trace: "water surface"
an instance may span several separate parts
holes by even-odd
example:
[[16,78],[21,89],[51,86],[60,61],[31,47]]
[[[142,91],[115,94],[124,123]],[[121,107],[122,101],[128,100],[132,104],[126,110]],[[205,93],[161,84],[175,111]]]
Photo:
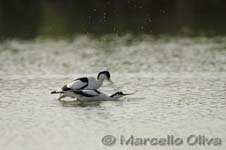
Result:
[[[1,87],[0,94],[0,144],[1,150],[28,150],[53,149],[57,150],[74,149],[147,149],[153,148],[162,149],[225,149],[226,136],[226,100],[226,39],[222,37],[205,38],[201,37],[196,38],[180,37],[166,37],[134,36],[128,35],[119,37],[112,35],[97,38],[88,36],[80,36],[70,40],[37,39],[30,41],[10,40],[0,43],[0,83]],[[136,90],[140,91],[134,95],[124,98],[119,101],[82,104],[77,104],[73,102],[59,102],[56,95],[50,95],[49,92],[59,88],[67,82],[81,76],[92,76],[103,70],[109,70],[112,74],[112,80],[125,91],[130,92]],[[191,134],[204,135],[209,138],[218,137],[222,139],[223,146],[198,146],[192,147],[185,144],[181,146],[121,146],[119,139],[121,135],[128,137],[132,135],[143,138],[148,137],[160,138],[169,135],[174,135],[178,137],[185,137]],[[100,142],[104,135],[114,135],[117,139],[116,144],[108,148]],[[101,90],[110,94],[114,92],[106,81]]]

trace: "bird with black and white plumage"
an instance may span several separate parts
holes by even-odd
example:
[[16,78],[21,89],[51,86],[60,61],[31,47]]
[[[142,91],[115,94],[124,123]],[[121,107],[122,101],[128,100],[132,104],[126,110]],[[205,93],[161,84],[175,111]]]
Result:
[[[126,94],[122,93],[124,92],[118,91],[115,93],[111,95],[108,95],[104,93],[97,90],[73,90],[75,91],[71,91],[67,92],[67,96],[72,98],[76,98],[77,100],[81,102],[92,101],[112,101],[117,100],[122,97],[127,95],[131,95],[135,93]],[[63,93],[65,92],[62,91],[58,92],[52,94]]]
[[93,77],[83,77],[76,79],[69,83],[65,85],[61,88],[61,91],[52,91],[51,94],[55,94],[60,93],[60,97],[58,98],[59,100],[65,97],[71,97],[71,91],[86,90],[96,90],[100,88],[104,80],[106,80],[110,82],[113,88],[117,91],[118,91],[118,87],[111,81],[110,77],[110,72],[108,71],[102,71],[98,73],[97,78]]

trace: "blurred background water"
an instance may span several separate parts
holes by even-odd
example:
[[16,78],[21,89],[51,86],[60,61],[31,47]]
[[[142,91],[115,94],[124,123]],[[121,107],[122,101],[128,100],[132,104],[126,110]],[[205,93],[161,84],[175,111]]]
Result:
[[[98,149],[196,149],[202,150],[225,149],[226,133],[226,77],[226,66],[225,7],[224,0],[208,1],[199,0],[195,1],[176,0],[170,1],[166,0],[154,1],[97,1],[93,2],[83,1],[43,1],[1,0],[0,5],[0,100],[0,150],[35,150]],[[136,94],[114,102],[109,102],[78,104],[74,102],[58,102],[55,95],[49,95],[50,91],[58,89],[66,83],[81,76],[96,76],[98,72],[103,70],[109,70],[112,74],[112,79],[123,91],[130,92],[138,90]],[[208,138],[217,137],[222,138],[223,146],[196,146],[192,147],[185,144],[181,146],[120,146],[120,135],[140,137],[154,137],[159,138],[171,135],[184,138],[191,134],[204,135]],[[115,136],[117,140],[114,146],[108,147],[104,146],[101,142],[102,137],[109,134]],[[110,94],[114,92],[106,81],[100,90]]]
[[152,34],[162,34],[203,35],[226,35],[226,2],[223,0],[128,0],[124,1],[116,0],[99,0],[95,1],[81,0],[29,0],[0,0],[0,38],[10,38],[15,37],[28,39],[37,37],[38,36],[49,36],[53,37],[60,36],[70,36],[69,37],[83,33],[88,34],[100,35],[108,33],[122,34],[126,33],[143,34],[141,33]]

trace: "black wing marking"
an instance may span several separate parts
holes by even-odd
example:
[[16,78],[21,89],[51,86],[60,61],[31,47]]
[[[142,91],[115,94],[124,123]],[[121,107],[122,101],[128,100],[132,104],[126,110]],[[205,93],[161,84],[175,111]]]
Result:
[[92,90],[92,92],[95,91],[96,93],[95,92],[96,95],[93,94],[89,94],[87,90],[86,92],[81,90],[82,91],[73,91],[74,93],[85,97],[95,97],[99,95],[100,93],[100,92],[96,90]]
[[88,78],[86,77],[81,77],[83,78],[79,78],[73,81],[79,80],[85,83],[88,83]]

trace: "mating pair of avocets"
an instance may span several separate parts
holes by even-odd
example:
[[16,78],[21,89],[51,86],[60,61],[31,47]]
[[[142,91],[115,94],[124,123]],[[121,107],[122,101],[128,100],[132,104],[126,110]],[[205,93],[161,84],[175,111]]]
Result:
[[[60,97],[57,99],[60,100],[65,97],[68,97],[75,98],[80,101],[96,101],[117,100],[122,97],[124,96],[133,94],[134,93],[128,94],[124,94],[123,92],[119,91],[118,87],[110,80],[110,73],[107,71],[103,71],[98,74],[97,78],[91,77],[84,77],[76,79],[73,81],[63,86],[61,90],[59,91],[54,91],[50,93],[53,94],[60,94]],[[97,90],[99,88],[100,88],[104,80],[106,80],[110,82],[112,86],[117,92],[111,95],[108,95],[104,93]]]

